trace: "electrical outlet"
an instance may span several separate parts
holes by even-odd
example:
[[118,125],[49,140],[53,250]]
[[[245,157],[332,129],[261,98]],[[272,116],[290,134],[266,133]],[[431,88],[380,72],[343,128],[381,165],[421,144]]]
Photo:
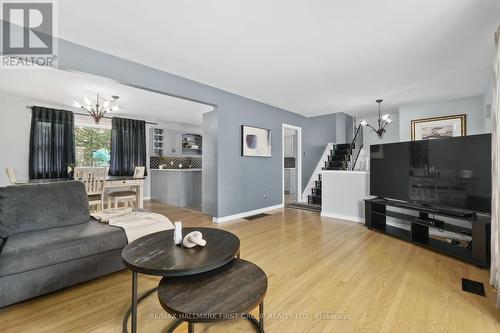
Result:
[[264,199],[267,199],[267,193],[264,193],[263,196]]

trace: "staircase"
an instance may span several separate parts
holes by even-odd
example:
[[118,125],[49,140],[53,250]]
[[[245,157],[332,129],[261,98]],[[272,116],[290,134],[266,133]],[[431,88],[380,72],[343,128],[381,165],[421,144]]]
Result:
[[[322,170],[354,170],[358,158],[361,150],[363,147],[362,125],[358,125],[354,138],[351,143],[333,145],[333,149],[331,149],[324,166]],[[319,173],[317,182],[315,180],[315,186],[311,189],[311,193],[308,197],[308,204],[317,205],[321,205],[321,196],[322,184],[321,173]]]

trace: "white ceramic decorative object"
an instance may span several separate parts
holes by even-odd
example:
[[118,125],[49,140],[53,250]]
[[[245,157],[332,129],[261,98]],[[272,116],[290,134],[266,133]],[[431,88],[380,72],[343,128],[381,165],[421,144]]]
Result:
[[206,240],[203,239],[202,233],[198,231],[194,231],[186,235],[183,240],[182,243],[185,248],[191,248],[198,245],[202,247],[206,245]]
[[177,220],[174,224],[174,241],[176,245],[178,245],[182,244],[183,239],[182,234],[182,222],[178,221]]

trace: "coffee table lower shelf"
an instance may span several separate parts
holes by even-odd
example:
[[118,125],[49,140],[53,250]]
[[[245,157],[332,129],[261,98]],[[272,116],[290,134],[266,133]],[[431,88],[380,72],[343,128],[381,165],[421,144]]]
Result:
[[[122,333],[128,333],[128,321],[131,314],[137,313],[137,308],[138,304],[152,294],[158,291],[158,287],[155,287],[145,292],[133,302],[126,312],[123,319],[122,328]],[[262,302],[259,306],[259,318],[258,320],[250,314],[246,314],[245,318],[250,321],[259,333],[265,333],[264,328],[264,303]],[[173,333],[177,327],[181,325],[185,321],[178,319],[167,328],[167,333]],[[133,289],[135,289],[135,295],[137,295],[136,286],[137,288],[137,273],[132,271],[133,277],[132,279],[133,283]],[[188,333],[194,333],[194,323],[188,323]],[[135,323],[138,318],[134,318]],[[135,311],[132,310],[135,305]]]

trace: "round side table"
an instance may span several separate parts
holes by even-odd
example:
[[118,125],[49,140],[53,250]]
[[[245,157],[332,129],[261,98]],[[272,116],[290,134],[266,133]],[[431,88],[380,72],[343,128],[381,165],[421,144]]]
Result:
[[[235,259],[224,266],[212,271],[196,275],[172,278],[162,278],[158,288],[158,297],[163,308],[178,319],[188,323],[188,333],[194,333],[194,323],[210,323],[237,319],[242,318],[250,320],[254,325],[258,332],[264,333],[264,298],[266,294],[268,283],[267,276],[261,268],[247,260]],[[256,319],[248,313],[259,305],[259,320]],[[166,332],[171,333],[176,327],[172,327]]]
[[[227,231],[214,228],[199,227],[201,228],[183,228],[183,236],[193,231],[200,231],[207,242],[205,247],[196,247],[189,249],[184,248],[180,245],[175,245],[173,238],[174,230],[163,231],[144,236],[128,244],[122,251],[122,257],[126,266],[132,271],[132,298],[131,305],[125,314],[122,327],[124,333],[128,332],[126,323],[131,314],[131,333],[137,333],[137,304],[156,291],[158,287],[152,288],[138,297],[137,293],[138,273],[167,277],[178,277],[194,275],[214,270],[227,264],[239,256],[240,242],[237,236]],[[177,326],[183,321],[179,321],[172,326]]]

